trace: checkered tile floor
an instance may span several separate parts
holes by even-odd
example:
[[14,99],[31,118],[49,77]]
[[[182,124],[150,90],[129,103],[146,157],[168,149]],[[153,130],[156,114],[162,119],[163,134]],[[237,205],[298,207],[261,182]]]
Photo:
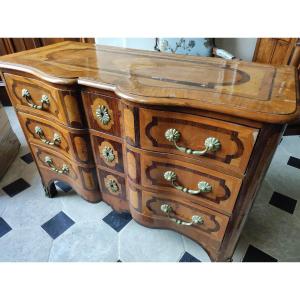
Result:
[[[90,204],[82,199],[68,186],[61,182],[57,182],[59,194],[54,198],[50,199],[44,196],[38,173],[12,108],[6,108],[10,121],[22,145],[18,156],[8,172],[0,182],[0,261],[105,261],[114,262],[155,261],[205,262],[210,260],[202,248],[186,237],[171,231],[145,228],[137,224],[128,213],[118,214],[103,202],[96,204]],[[300,209],[297,203],[300,198],[300,139],[298,135],[293,137],[284,137],[276,153],[251,212],[237,248],[233,257],[233,261],[257,262],[300,261]]]

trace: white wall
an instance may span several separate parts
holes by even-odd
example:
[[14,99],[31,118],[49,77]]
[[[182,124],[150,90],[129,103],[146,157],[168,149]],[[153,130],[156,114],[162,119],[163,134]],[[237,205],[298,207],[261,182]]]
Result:
[[[247,61],[252,61],[252,59],[256,43],[257,38],[216,38],[216,46],[223,49],[228,51],[235,55],[235,56]],[[115,46],[122,47],[133,48],[147,50],[154,50],[155,42],[155,38],[96,38],[96,43],[98,44]]]
[[237,57],[243,60],[250,61],[252,61],[252,59],[254,52],[257,39],[255,38],[218,38],[216,39],[215,40],[216,46],[230,52],[231,53]]
[[96,44],[106,45],[122,47],[138,49],[147,50],[154,50],[155,42],[155,38],[96,38]]

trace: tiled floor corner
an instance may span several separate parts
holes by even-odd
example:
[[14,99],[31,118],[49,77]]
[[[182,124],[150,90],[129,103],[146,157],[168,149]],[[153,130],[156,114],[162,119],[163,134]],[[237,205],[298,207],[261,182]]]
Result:
[[[119,214],[115,212],[105,203],[92,204],[83,200],[69,187],[62,183],[57,183],[58,195],[50,199],[45,196],[40,181],[39,175],[31,156],[29,150],[13,109],[5,108],[13,128],[21,143],[20,153],[0,183],[0,261],[63,261],[154,262],[209,262],[210,260],[206,252],[198,245],[190,239],[172,231],[146,228],[136,223],[129,214]],[[266,262],[287,261],[300,261],[300,210],[298,202],[300,198],[300,136],[284,137],[276,152],[265,179],[259,192],[233,257],[233,261],[245,262],[262,261]]]

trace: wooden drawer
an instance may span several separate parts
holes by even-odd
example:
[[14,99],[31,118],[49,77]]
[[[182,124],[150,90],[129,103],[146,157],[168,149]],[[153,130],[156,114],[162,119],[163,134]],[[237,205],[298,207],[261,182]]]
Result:
[[[147,191],[141,191],[141,202],[140,209],[134,207],[135,203],[130,202],[131,211],[137,220],[143,224],[153,227],[164,228],[169,228],[190,237],[196,241],[200,242],[203,246],[208,245],[213,248],[218,249],[223,239],[229,219],[230,218],[217,212],[206,208],[187,204],[182,202],[181,199],[172,195],[164,193],[159,193]],[[163,212],[162,209],[162,205],[169,209],[169,213]],[[193,219],[195,223],[188,225]],[[129,184],[129,189],[133,188]],[[193,217],[194,216],[197,216],[201,218]]]
[[[46,118],[53,121],[58,122],[76,128],[84,128],[84,121],[82,117],[80,102],[77,98],[78,96],[76,91],[59,89],[44,82],[34,79],[6,73],[4,76],[9,94],[14,106],[19,110],[20,110]],[[25,90],[28,92],[26,96]]]
[[181,198],[187,204],[192,203],[199,206],[205,206],[209,208],[217,210],[228,215],[231,214],[241,186],[242,180],[238,178],[228,175],[203,167],[183,162],[169,158],[164,155],[147,154],[142,152],[131,151],[127,149],[126,155],[128,174],[129,179],[135,183],[158,192],[162,191]]
[[[181,113],[159,111],[155,110],[140,109],[139,115],[140,117],[140,143],[141,148],[160,152],[171,153],[196,160],[202,164],[217,170],[221,169],[231,173],[236,176],[244,174],[258,134],[258,129],[209,118]],[[202,155],[196,155],[190,154],[188,149],[197,150],[205,150],[205,142],[209,145],[215,145],[214,151],[208,151]],[[173,142],[168,140],[166,137],[167,130],[169,139],[178,137],[177,145],[187,149],[183,152],[177,149]],[[217,139],[220,145],[219,150],[216,140],[207,139],[211,137]],[[175,129],[179,135],[174,132],[168,129]]]
[[120,121],[121,114],[119,109],[120,101],[116,97],[112,97],[112,93],[106,93],[106,94],[90,92],[82,92],[82,95],[86,116],[88,120],[89,127],[98,131],[110,134],[116,136],[121,136]]
[[35,144],[30,144],[31,148],[36,161],[45,183],[51,182],[56,180],[59,181],[63,181],[71,185],[73,189],[85,199],[87,199],[92,202],[96,202],[100,201],[100,196],[96,173],[94,167],[88,167],[85,165],[81,165],[77,164],[58,152],[53,149],[46,148]]
[[124,174],[123,158],[122,143],[114,139],[110,138],[106,135],[99,133],[92,133],[91,136],[91,140],[94,153],[95,160],[97,165],[111,169]]
[[114,173],[109,172],[100,168],[97,168],[98,178],[102,195],[103,200],[113,207],[116,211],[128,211],[128,203],[126,197],[126,187],[125,178]]
[[39,117],[20,112],[18,112],[18,116],[22,127],[25,134],[29,142],[32,143],[38,144],[42,146],[46,146],[67,156],[71,159],[80,162],[78,163],[94,164],[92,151],[90,145],[88,132],[84,133],[84,130],[78,130],[74,129],[66,128],[55,123]]

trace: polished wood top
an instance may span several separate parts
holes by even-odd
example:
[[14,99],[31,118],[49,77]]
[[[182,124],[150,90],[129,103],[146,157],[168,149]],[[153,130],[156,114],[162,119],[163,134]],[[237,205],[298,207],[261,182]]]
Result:
[[26,72],[52,83],[68,85],[79,84],[113,91],[121,97],[137,103],[159,105],[168,105],[195,108],[227,114],[264,122],[281,123],[292,121],[299,118],[300,110],[297,100],[298,94],[297,89],[298,85],[296,69],[288,66],[275,67],[268,65],[238,61],[231,61],[215,58],[188,56],[153,52],[72,42],[64,42],[44,47],[0,57],[0,68],[4,71],[10,69]]

